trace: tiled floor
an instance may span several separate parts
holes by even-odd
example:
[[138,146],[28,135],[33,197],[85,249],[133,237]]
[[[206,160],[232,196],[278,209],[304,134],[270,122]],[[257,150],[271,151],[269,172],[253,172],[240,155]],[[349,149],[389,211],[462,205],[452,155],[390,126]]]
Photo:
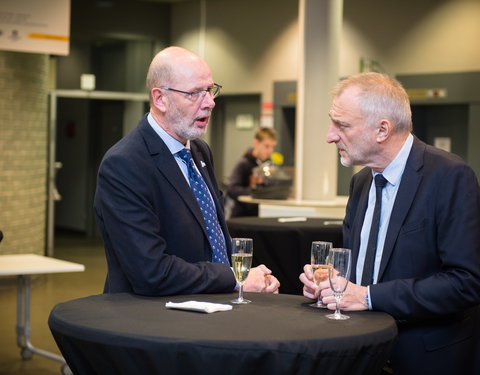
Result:
[[[31,298],[31,342],[35,347],[59,354],[58,349],[49,330],[47,322],[50,311],[57,303],[102,292],[106,269],[105,260],[101,240],[88,240],[82,236],[67,234],[57,236],[54,257],[83,264],[86,268],[85,272],[57,274],[37,276],[32,279]],[[0,277],[0,375],[56,375],[61,374],[61,363],[35,354],[30,360],[21,360],[20,351],[16,344],[15,328],[16,322],[16,278]]]

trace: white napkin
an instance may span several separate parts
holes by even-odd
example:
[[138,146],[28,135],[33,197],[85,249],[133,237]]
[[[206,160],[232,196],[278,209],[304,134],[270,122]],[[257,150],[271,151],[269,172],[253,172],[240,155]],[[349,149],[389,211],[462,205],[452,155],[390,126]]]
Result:
[[225,311],[232,310],[232,306],[227,304],[217,304],[208,302],[190,301],[178,303],[168,302],[165,304],[166,308],[188,310],[209,313],[220,311]]

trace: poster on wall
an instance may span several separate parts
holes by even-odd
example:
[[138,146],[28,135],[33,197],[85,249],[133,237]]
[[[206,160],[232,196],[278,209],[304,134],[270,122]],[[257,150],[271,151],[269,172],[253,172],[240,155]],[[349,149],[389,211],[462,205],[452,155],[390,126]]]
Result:
[[60,55],[68,55],[69,51],[70,29],[70,0],[0,0],[0,50],[4,50],[24,52]]

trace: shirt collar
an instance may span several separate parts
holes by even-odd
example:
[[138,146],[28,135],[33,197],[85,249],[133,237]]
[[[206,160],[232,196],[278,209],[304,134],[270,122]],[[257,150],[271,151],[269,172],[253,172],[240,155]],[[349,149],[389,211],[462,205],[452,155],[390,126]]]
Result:
[[[382,173],[383,175],[388,181],[393,186],[397,185],[400,181],[404,171],[408,157],[410,153],[413,143],[413,138],[412,134],[409,134],[404,143],[402,147],[396,156],[388,166],[384,170]],[[372,169],[372,173],[374,176],[378,173],[374,173]]]
[[184,148],[190,149],[190,140],[187,140],[187,144],[185,146],[180,142],[167,133],[155,120],[151,114],[152,113],[148,113],[147,118],[148,122],[153,129],[163,141],[166,145],[171,153],[175,154],[180,151]]

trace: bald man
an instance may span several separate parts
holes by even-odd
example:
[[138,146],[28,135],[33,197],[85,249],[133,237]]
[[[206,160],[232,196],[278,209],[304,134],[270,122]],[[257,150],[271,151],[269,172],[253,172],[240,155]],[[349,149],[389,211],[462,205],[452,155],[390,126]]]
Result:
[[[150,98],[150,111],[140,121],[136,128],[111,148],[104,157],[99,169],[94,205],[96,218],[103,237],[108,268],[104,292],[109,293],[126,292],[151,296],[232,292],[236,287],[236,281],[230,266],[231,242],[223,213],[222,196],[215,179],[211,152],[207,144],[198,138],[204,135],[221,86],[214,83],[210,69],[204,60],[188,50],[178,47],[169,47],[159,52],[153,59],[148,70],[146,83]],[[278,293],[279,282],[264,265],[252,269],[244,285],[244,291]]]

